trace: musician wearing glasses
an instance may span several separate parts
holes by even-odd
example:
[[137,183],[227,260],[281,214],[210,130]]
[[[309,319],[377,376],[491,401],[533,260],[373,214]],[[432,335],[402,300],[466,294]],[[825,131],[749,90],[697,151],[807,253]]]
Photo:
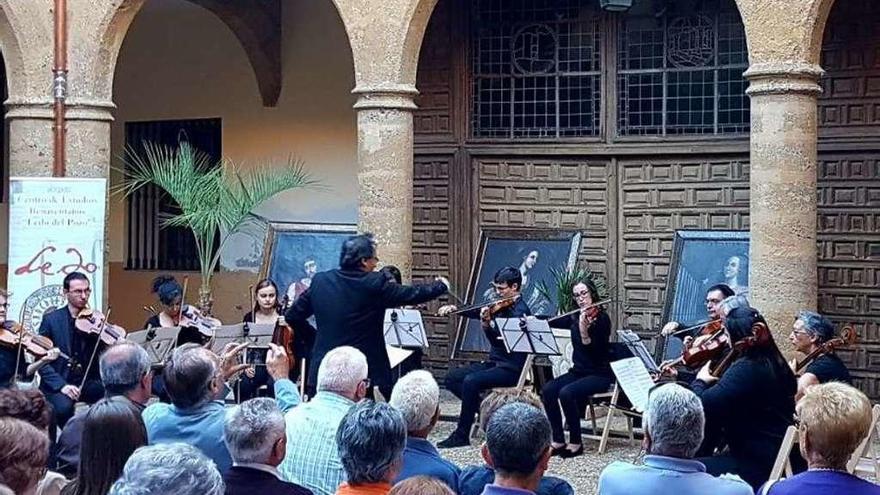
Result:
[[[96,334],[86,334],[77,330],[75,325],[77,315],[88,306],[91,291],[89,279],[81,272],[72,272],[63,279],[63,294],[67,301],[66,305],[45,315],[39,329],[39,334],[50,339],[61,352],[66,354],[71,359],[59,358],[39,371],[41,378],[40,388],[53,407],[58,427],[63,427],[73,414],[75,403],[79,401],[91,404],[103,397],[104,393],[97,364],[89,368],[88,364],[97,345],[101,347],[98,352],[104,347]],[[82,389],[84,374],[88,366],[88,375]]]
[[[834,326],[829,319],[817,313],[810,311],[800,311],[796,318],[789,336],[789,341],[797,351],[809,356],[819,351],[821,345],[835,337]],[[852,379],[848,370],[842,360],[833,352],[819,354],[803,371],[802,375],[798,377],[798,389],[797,398],[802,397],[806,389],[813,385],[834,381],[852,384]]]
[[[611,321],[608,315],[601,306],[593,306],[599,299],[595,285],[589,280],[577,282],[572,288],[572,294],[581,312],[561,317],[550,322],[553,327],[570,329],[572,346],[572,368],[564,374],[545,384],[541,393],[544,407],[549,419],[552,431],[552,454],[565,458],[577,457],[583,453],[580,421],[583,410],[582,404],[585,397],[598,393],[607,392],[612,382],[612,375],[609,360]],[[563,428],[562,413],[566,417],[569,429],[569,441],[566,445]]]
[[[519,269],[512,267],[503,267],[493,276],[493,284],[498,303],[510,302],[501,306],[507,306],[494,312],[488,305],[460,313],[465,317],[481,320],[483,330],[490,344],[489,362],[482,362],[451,370],[446,376],[446,388],[463,401],[457,427],[448,438],[438,443],[440,448],[452,448],[470,445],[469,434],[480,404],[480,393],[498,387],[510,387],[515,386],[526,360],[526,353],[508,353],[494,318],[516,318],[531,315],[530,308],[520,295],[522,276]],[[437,310],[440,316],[448,315],[457,310],[456,305],[446,305]]]

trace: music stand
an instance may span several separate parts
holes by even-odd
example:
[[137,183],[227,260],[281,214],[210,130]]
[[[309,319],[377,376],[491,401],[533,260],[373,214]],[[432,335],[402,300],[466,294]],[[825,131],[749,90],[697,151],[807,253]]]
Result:
[[660,369],[649,352],[638,334],[629,329],[617,330],[618,339],[624,343],[633,355],[641,360],[647,370],[652,373],[660,373]]
[[557,356],[561,354],[554,334],[547,321],[530,316],[525,318],[494,318],[508,352],[514,352],[550,356]]
[[408,309],[392,308],[386,309],[383,326],[385,343],[390,346],[402,348],[410,348],[427,349],[429,346],[421,314],[418,310]]
[[180,331],[180,327],[154,327],[130,333],[126,335],[126,339],[139,345],[145,349],[150,357],[152,366],[163,365],[169,355],[177,345],[178,335]]

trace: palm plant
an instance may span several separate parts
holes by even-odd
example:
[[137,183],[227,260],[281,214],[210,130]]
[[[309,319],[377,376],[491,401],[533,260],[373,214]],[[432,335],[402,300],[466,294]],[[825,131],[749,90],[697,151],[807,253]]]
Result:
[[221,250],[224,244],[254,209],[276,194],[288,189],[312,186],[317,184],[305,170],[301,161],[289,160],[282,166],[261,166],[242,172],[237,165],[227,160],[218,163],[209,155],[182,141],[177,148],[148,143],[144,143],[140,153],[128,146],[123,159],[125,180],[116,189],[127,196],[150,183],[165,191],[179,206],[179,212],[164,219],[162,225],[166,227],[184,226],[190,229],[194,237],[200,265],[201,283],[199,290],[199,308],[209,315],[212,302],[211,284],[212,276],[219,262]]
[[544,298],[557,301],[557,309],[559,313],[565,313],[573,310],[577,305],[572,293],[572,288],[577,282],[591,281],[597,289],[599,300],[607,299],[609,290],[607,278],[601,274],[593,272],[586,266],[575,266],[570,269],[566,267],[554,268],[549,269],[552,281],[552,285],[542,280],[536,287]]

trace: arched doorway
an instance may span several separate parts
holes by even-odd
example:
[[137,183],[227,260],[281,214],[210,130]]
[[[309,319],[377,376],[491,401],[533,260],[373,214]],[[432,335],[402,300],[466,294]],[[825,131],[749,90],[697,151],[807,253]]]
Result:
[[[292,157],[302,159],[310,172],[327,188],[323,191],[298,191],[280,194],[257,213],[274,222],[355,223],[357,219],[357,137],[353,102],[354,73],[350,45],[342,22],[333,2],[299,2],[291,0],[273,2],[277,7],[262,25],[266,31],[278,30],[251,47],[252,39],[230,26],[254,21],[247,7],[241,6],[242,19],[231,19],[237,12],[218,12],[213,5],[227,2],[171,0],[149,0],[135,18],[121,47],[116,67],[113,97],[118,109],[112,132],[113,156],[118,157],[126,145],[144,138],[175,140],[180,129],[214,153],[247,168],[269,161],[285,161]],[[155,201],[146,196],[139,204],[117,202],[111,213],[111,283],[115,292],[143,302],[125,305],[132,308],[155,303],[149,293],[150,280],[159,272],[185,273],[179,267],[193,268],[192,256],[170,245],[181,241],[164,239],[161,230],[153,232],[159,214]],[[247,286],[255,283],[262,253],[244,252],[231,254],[214,281],[216,313],[225,321],[240,321],[241,316],[234,306],[247,306]],[[133,329],[142,324],[144,314],[133,309],[120,317]],[[275,102],[267,101],[266,81],[276,77],[280,85]],[[275,68],[254,60],[269,60],[272,56],[254,56],[254,50],[277,51],[278,59]],[[243,246],[263,250],[261,242]],[[260,74],[266,71],[279,70],[277,76]],[[176,256],[178,264],[169,263],[168,255]]]

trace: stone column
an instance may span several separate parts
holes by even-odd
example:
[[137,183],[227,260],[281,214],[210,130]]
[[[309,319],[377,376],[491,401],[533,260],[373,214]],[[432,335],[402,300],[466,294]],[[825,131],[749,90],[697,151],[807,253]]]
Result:
[[751,66],[744,76],[751,81],[747,93],[751,96],[750,184],[751,263],[749,284],[752,304],[766,316],[777,343],[783,349],[790,350],[787,337],[795,314],[800,309],[815,309],[817,304],[817,97],[821,91],[818,80],[823,71],[818,66],[807,64],[777,63],[758,63]]
[[397,85],[378,88],[357,88],[352,92],[359,96],[354,107],[357,111],[358,138],[359,190],[358,231],[363,232],[372,232],[376,237],[381,265],[393,264],[400,269],[405,280],[410,278],[412,261],[413,120],[414,98],[418,91],[412,85]]

